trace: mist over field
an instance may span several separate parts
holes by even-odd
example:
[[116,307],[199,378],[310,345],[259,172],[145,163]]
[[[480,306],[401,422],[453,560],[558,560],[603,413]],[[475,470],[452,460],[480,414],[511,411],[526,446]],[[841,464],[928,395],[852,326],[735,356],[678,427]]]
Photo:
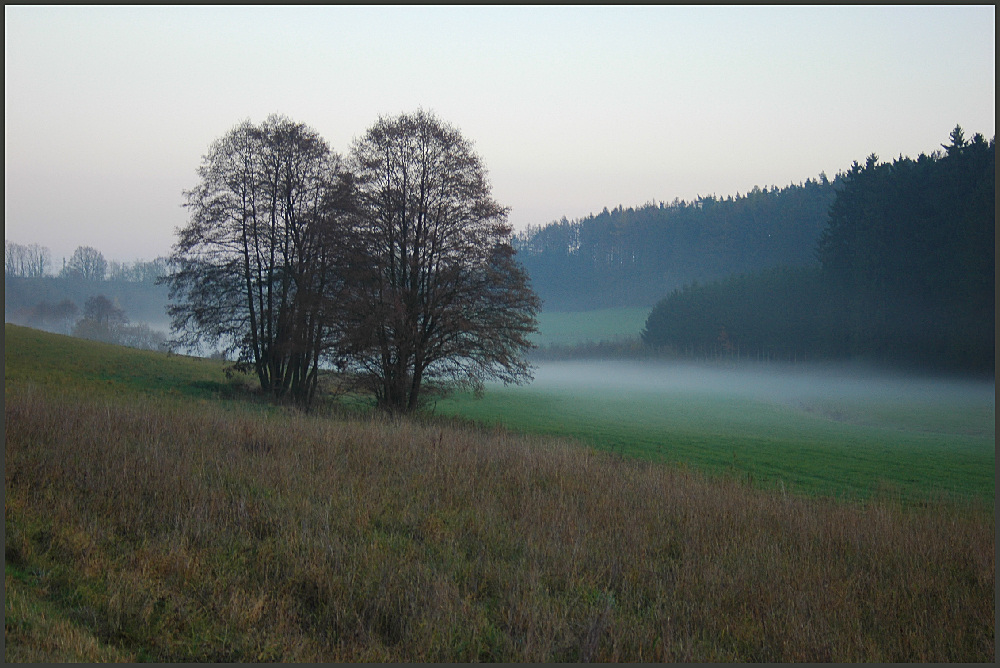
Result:
[[7,6],[4,294],[5,663],[680,663],[996,662],[996,338],[995,7],[612,7],[223,8]]
[[572,360],[543,362],[537,365],[533,385],[537,387],[554,388],[588,387],[594,390],[734,393],[764,399],[785,400],[803,395],[893,398],[975,397],[987,393],[995,397],[995,383],[991,380],[976,380],[954,377],[934,377],[930,375],[888,371],[860,365],[856,367],[842,364],[801,363],[794,364],[745,362],[713,363],[666,361]]
[[538,363],[530,389],[563,393],[605,394],[618,400],[634,396],[648,400],[649,395],[661,395],[666,402],[672,395],[734,397],[785,404],[808,409],[811,405],[839,402],[882,404],[931,405],[939,408],[945,405],[979,406],[983,422],[968,426],[976,431],[994,431],[995,384],[993,380],[944,377],[887,371],[870,367],[811,363],[788,364],[743,362],[735,363],[705,363],[674,361],[649,361],[576,360]]

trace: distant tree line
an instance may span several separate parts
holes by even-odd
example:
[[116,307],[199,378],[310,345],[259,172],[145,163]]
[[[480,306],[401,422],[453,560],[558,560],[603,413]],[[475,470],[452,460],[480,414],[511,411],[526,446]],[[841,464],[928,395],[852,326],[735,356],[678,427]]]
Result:
[[308,406],[316,395],[321,364],[338,368],[374,396],[379,407],[396,413],[415,409],[429,389],[462,383],[478,389],[487,378],[517,383],[529,377],[524,354],[539,305],[511,248],[507,209],[493,201],[485,168],[459,132],[427,112],[420,112],[380,119],[354,145],[347,160],[336,154],[312,128],[275,114],[260,124],[243,122],[212,144],[199,169],[199,184],[186,194],[190,220],[180,233],[169,263],[170,313],[178,345],[221,345],[241,369],[255,373],[264,393]]
[[[50,249],[37,244],[23,245],[6,241],[5,246],[5,320],[36,328],[143,348],[158,349],[163,347],[166,337],[154,327],[166,322],[167,289],[157,284],[157,280],[168,272],[166,258],[157,258],[151,261],[119,262],[106,260],[101,252],[89,246],[79,246],[57,274],[50,273],[53,269]],[[94,306],[105,302],[115,309],[113,318]]]
[[642,335],[643,342],[654,349],[668,347],[685,356],[714,356],[728,355],[761,359],[802,360],[819,357],[836,349],[839,343],[827,311],[820,306],[829,303],[829,294],[818,266],[800,267],[777,267],[746,274],[735,274],[718,281],[701,284],[696,282],[674,291],[651,310]]
[[733,354],[791,359],[849,357],[923,366],[990,372],[994,370],[995,316],[995,138],[988,141],[978,133],[969,141],[957,126],[943,152],[884,163],[874,155],[839,176],[826,224],[814,248],[820,265],[752,272],[707,284],[689,284],[655,304],[642,335],[646,344],[694,354]]
[[586,310],[614,307],[650,306],[671,291],[689,284],[780,265],[804,266],[816,263],[815,246],[827,223],[828,212],[835,196],[835,184],[822,175],[816,180],[780,188],[754,188],[750,193],[725,198],[699,197],[695,202],[652,203],[636,208],[617,208],[574,221],[563,220],[541,227],[531,227],[516,236],[514,245],[546,310]]
[[15,243],[5,240],[5,278],[16,277],[39,277],[45,275],[51,267],[51,253],[48,248],[35,244],[28,245]]
[[78,246],[68,260],[64,259],[62,269],[53,275],[54,268],[50,249],[37,243],[29,244],[21,244],[5,240],[5,263],[4,270],[5,278],[39,278],[52,275],[62,278],[95,281],[103,280],[154,284],[167,270],[167,259],[162,257],[150,261],[138,260],[132,263],[126,262],[108,261],[100,251],[90,246]]

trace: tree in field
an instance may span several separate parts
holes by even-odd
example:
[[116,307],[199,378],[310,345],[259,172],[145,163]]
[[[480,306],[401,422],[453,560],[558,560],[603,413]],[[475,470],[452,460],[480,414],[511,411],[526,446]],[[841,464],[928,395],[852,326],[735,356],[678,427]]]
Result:
[[161,280],[170,286],[172,324],[180,345],[195,346],[203,342],[221,346],[236,358],[238,367],[256,372],[263,391],[275,397],[290,396],[306,406],[315,393],[320,359],[337,339],[339,320],[333,316],[340,272],[338,263],[344,252],[343,231],[350,199],[350,180],[341,171],[339,158],[313,129],[274,114],[259,125],[243,122],[212,144],[198,172],[201,183],[185,194],[191,220],[180,232],[170,260],[175,272]]
[[470,143],[455,129],[425,111],[380,119],[353,145],[351,162],[359,197],[359,221],[357,226],[351,290],[345,295],[350,333],[344,351],[383,409],[395,412],[408,412],[419,406],[422,388],[432,384],[463,384],[479,389],[487,378],[516,383],[530,379],[530,369],[522,355],[531,345],[527,337],[535,330],[539,300],[529,287],[526,274],[515,259],[506,209],[492,199],[486,170]]
[[65,265],[60,273],[62,277],[99,281],[104,279],[107,269],[107,262],[101,252],[91,246],[81,246],[76,249],[70,259]]
[[97,295],[86,299],[82,318],[75,323],[70,332],[73,336],[136,348],[155,350],[166,350],[166,337],[160,332],[152,330],[146,323],[131,324],[124,311],[118,304],[117,298],[113,300],[103,295]]
[[113,343],[117,342],[119,331],[129,322],[123,309],[114,301],[103,295],[95,295],[86,300],[83,311],[83,317],[74,324],[71,334],[77,337]]
[[124,311],[116,302],[103,295],[97,295],[87,299],[84,306],[84,318],[106,326],[116,323],[122,323],[127,322]]

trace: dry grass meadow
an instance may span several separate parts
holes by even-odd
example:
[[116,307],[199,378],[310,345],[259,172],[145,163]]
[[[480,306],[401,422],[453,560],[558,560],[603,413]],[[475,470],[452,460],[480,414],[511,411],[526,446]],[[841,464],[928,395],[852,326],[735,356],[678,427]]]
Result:
[[5,356],[5,661],[450,661],[993,661],[995,657],[995,509],[979,502],[906,504],[887,498],[858,503],[786,495],[670,467],[595,452],[574,443],[443,422],[307,414],[246,403],[108,391],[100,382],[28,381],[18,374],[8,327]]

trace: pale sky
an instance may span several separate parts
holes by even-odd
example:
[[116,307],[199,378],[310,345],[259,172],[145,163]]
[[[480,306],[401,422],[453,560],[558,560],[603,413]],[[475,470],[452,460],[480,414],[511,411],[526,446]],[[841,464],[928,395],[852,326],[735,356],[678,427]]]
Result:
[[5,6],[5,239],[50,247],[56,267],[80,245],[94,246],[110,260],[150,259],[167,254],[186,218],[181,192],[197,184],[196,170],[211,143],[243,119],[259,122],[275,111],[314,128],[342,155],[380,116],[425,109],[457,127],[473,143],[489,172],[496,200],[511,208],[510,220],[516,229],[647,202],[744,193],[754,186],[783,186],[843,170],[874,152],[884,160],[936,150],[956,124],[990,138],[995,135],[995,7],[589,7],[347,8],[57,7]]

